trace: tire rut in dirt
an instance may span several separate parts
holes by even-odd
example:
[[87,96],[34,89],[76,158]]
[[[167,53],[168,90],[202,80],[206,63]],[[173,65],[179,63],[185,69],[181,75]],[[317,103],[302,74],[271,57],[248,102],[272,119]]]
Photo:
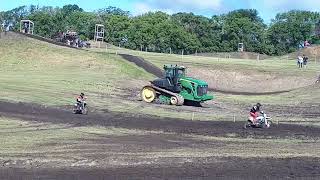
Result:
[[279,138],[292,137],[304,139],[307,138],[311,138],[318,139],[320,136],[320,128],[308,126],[291,125],[285,124],[275,125],[271,128],[267,129],[243,129],[244,122],[236,122],[204,121],[193,121],[169,118],[163,118],[152,116],[138,114],[120,113],[109,112],[103,113],[94,113],[92,112],[87,115],[75,115],[71,111],[45,107],[34,104],[0,102],[0,116],[16,118],[28,121],[45,122],[64,124],[70,124],[74,126],[90,126],[99,125],[107,127],[118,127],[130,129],[153,130],[176,133],[200,135],[206,135],[224,137],[244,137],[267,138]]

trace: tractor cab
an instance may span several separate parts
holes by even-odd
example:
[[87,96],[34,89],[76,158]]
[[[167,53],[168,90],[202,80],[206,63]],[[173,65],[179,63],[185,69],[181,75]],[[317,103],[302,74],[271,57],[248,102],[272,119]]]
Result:
[[154,85],[160,88],[163,88],[172,92],[177,92],[177,93],[181,91],[181,86],[179,82],[180,79],[184,77],[185,77],[185,72],[186,68],[184,66],[172,65],[164,65],[165,78],[157,79],[151,82]]
[[174,81],[178,80],[183,77],[185,77],[185,72],[186,68],[184,66],[170,65],[164,65],[164,69],[166,78],[168,78],[174,85]]

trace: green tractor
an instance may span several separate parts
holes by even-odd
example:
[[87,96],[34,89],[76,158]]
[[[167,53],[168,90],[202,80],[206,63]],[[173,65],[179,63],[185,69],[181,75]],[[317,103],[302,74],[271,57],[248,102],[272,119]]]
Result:
[[151,85],[144,86],[141,92],[141,97],[144,102],[151,103],[157,101],[163,104],[168,104],[180,106],[187,102],[191,102],[193,104],[199,104],[205,101],[211,100],[215,97],[207,94],[208,88],[208,84],[204,81],[196,79],[190,77],[186,77],[186,68],[182,66],[174,65],[164,65],[165,77],[151,81]]

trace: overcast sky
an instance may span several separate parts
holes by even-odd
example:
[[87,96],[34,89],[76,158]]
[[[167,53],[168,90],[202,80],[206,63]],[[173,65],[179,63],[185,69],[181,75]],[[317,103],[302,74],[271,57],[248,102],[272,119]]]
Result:
[[199,15],[203,15],[209,17],[237,9],[244,8],[257,9],[267,24],[277,13],[295,9],[303,10],[318,11],[320,10],[320,0],[0,0],[0,11],[6,11],[22,5],[31,5],[31,4],[43,6],[57,6],[61,7],[67,4],[76,4],[87,11],[91,11],[109,6],[114,6],[129,11],[134,15],[142,14],[149,11],[155,11],[160,10],[168,13],[185,12],[192,12]]

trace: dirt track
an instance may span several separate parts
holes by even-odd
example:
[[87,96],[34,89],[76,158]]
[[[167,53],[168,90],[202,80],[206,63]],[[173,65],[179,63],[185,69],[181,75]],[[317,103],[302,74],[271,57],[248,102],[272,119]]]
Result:
[[216,179],[241,179],[246,180],[269,179],[312,179],[317,180],[320,176],[320,170],[319,159],[298,158],[286,159],[247,159],[247,160],[235,158],[223,158],[219,159],[212,159],[211,161],[216,163],[203,163],[199,162],[199,164],[187,163],[184,164],[179,167],[163,166],[144,166],[120,168],[102,169],[12,169],[0,170],[0,180],[11,180],[17,177],[24,177],[23,180],[29,180],[33,179],[42,180],[84,180],[125,179],[152,179],[156,180],[165,179],[205,179],[209,180]]
[[272,137],[270,138],[292,137],[299,138],[299,137],[320,138],[320,128],[308,126],[304,127],[303,126],[282,124],[273,126],[273,128],[266,130],[257,129],[248,131],[242,128],[244,122],[211,122],[207,121],[195,122],[178,119],[164,119],[157,117],[142,115],[130,114],[112,113],[108,112],[101,114],[91,114],[84,116],[75,115],[66,110],[47,108],[36,105],[27,104],[21,103],[19,104],[0,102],[0,116],[12,117],[32,121],[43,122],[71,124],[75,126],[82,126],[95,125],[119,127],[131,129],[154,130],[158,130],[166,132],[203,135],[226,137],[231,134],[233,134],[238,137],[250,137],[255,136],[258,138]]
[[[60,180],[75,179],[81,180],[90,179],[129,179],[170,179],[230,179],[234,178],[239,179],[259,179],[263,178],[282,179],[302,177],[320,177],[320,159],[304,159],[300,158],[286,159],[275,159],[261,158],[243,159],[234,157],[226,158],[221,158],[214,157],[210,158],[199,158],[192,162],[181,164],[170,163],[163,165],[147,165],[100,169],[58,169],[5,169],[7,168],[0,169],[0,179],[22,179],[19,177],[25,177],[24,179],[62,179]],[[95,125],[120,127],[130,129],[157,130],[176,133],[178,138],[180,134],[188,134],[205,135],[227,137],[231,134],[235,134],[236,137],[275,138],[287,137],[288,138],[298,138],[319,139],[320,135],[320,129],[313,127],[306,127],[294,125],[279,125],[267,130],[256,129],[246,130],[242,129],[243,122],[236,123],[230,122],[194,122],[177,119],[161,119],[157,117],[129,114],[114,113],[108,112],[97,114],[92,113],[87,116],[75,115],[66,110],[45,107],[32,104],[0,102],[0,116],[18,118],[26,121],[30,121],[69,124],[75,126],[88,126]],[[169,146],[163,141],[159,141],[157,136],[152,136],[142,140],[150,146]],[[111,142],[109,139],[104,143]],[[135,140],[127,140],[135,142]],[[169,163],[172,159],[168,159]],[[266,165],[266,169],[262,166]]]

